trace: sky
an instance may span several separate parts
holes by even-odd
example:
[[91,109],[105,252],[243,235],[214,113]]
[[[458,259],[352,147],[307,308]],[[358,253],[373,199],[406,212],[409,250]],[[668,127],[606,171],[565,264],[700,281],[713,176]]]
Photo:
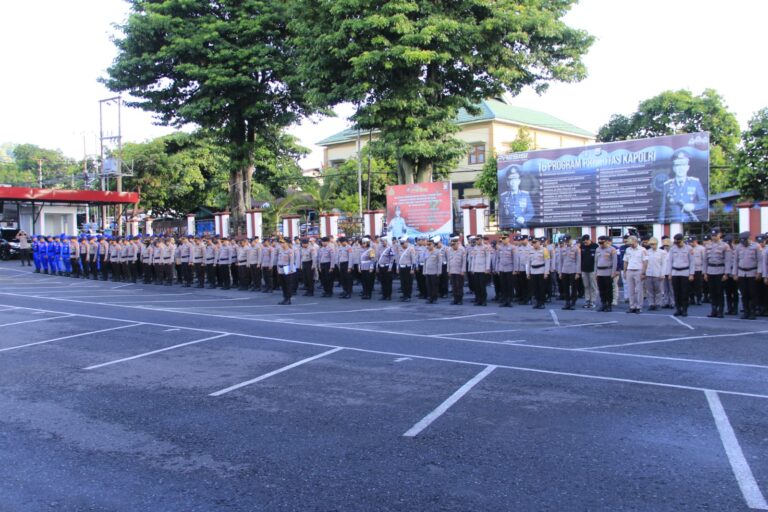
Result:
[[[768,0],[581,0],[565,18],[569,25],[584,29],[597,38],[584,60],[590,76],[578,84],[553,84],[543,96],[526,90],[513,100],[515,105],[543,111],[595,133],[613,114],[632,114],[640,102],[665,90],[690,89],[695,95],[710,87],[719,92],[744,129],[751,116],[759,109],[768,107],[765,22],[768,18]],[[0,0],[0,130],[0,143],[28,143],[61,150],[71,158],[98,153],[99,100],[115,96],[97,81],[117,54],[110,38],[117,32],[112,26],[125,20],[129,5],[122,0]],[[341,105],[336,118],[308,120],[289,129],[313,152],[300,163],[306,168],[321,166],[322,150],[314,143],[350,125],[346,119],[353,108]],[[171,132],[170,128],[154,125],[152,114],[126,107],[122,112],[122,141],[143,141]],[[106,106],[105,121],[107,131],[115,131],[114,107]]]

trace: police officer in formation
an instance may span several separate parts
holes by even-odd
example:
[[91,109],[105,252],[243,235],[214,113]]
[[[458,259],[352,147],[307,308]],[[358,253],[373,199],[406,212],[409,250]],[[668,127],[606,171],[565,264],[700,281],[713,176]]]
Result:
[[[380,300],[392,300],[394,281],[399,281],[400,301],[411,302],[416,278],[423,280],[423,297],[430,305],[451,293],[454,305],[463,305],[466,285],[477,306],[488,306],[487,288],[493,281],[496,295],[492,301],[509,308],[514,301],[541,309],[559,293],[566,310],[574,309],[578,295],[578,282],[584,271],[583,248],[566,235],[551,243],[542,238],[502,233],[493,244],[486,235],[463,238],[454,234],[445,248],[440,237],[386,239],[378,237],[303,238],[292,241],[278,236],[266,239],[234,240],[217,237],[182,236],[122,237],[96,236],[32,236],[30,242],[35,272],[79,278],[148,283],[230,289],[235,282],[238,289],[271,293],[279,287],[284,298],[280,304],[288,305],[301,284],[305,296],[313,296],[319,280],[323,298],[334,297],[334,286],[341,286],[340,298],[352,298],[354,284],[360,283],[362,299],[371,300],[379,281]],[[690,305],[710,302],[709,318],[739,314],[739,300],[743,320],[768,314],[768,255],[763,234],[753,238],[747,231],[733,239],[715,228],[699,243],[697,239],[677,234],[672,239],[645,237],[640,245],[630,236],[622,254],[606,236],[599,237],[591,270],[596,277],[601,312],[610,312],[617,301],[617,284],[620,270],[625,270],[625,288],[632,284],[629,312],[640,313],[647,302],[647,309],[674,308],[676,316],[687,316]]]

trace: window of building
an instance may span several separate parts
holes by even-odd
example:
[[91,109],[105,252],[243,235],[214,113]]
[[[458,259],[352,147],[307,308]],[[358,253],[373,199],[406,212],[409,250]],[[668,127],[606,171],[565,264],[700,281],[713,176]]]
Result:
[[470,149],[468,162],[470,165],[477,164],[481,164],[485,163],[485,158],[486,150],[485,144],[475,144]]

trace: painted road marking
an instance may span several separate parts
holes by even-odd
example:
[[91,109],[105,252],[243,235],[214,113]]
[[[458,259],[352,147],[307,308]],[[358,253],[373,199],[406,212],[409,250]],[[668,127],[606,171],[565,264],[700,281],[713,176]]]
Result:
[[745,500],[750,508],[760,510],[768,510],[768,504],[759,487],[737,439],[717,392],[708,389],[705,394],[727,456],[737,481]]
[[674,320],[680,324],[686,327],[691,330],[694,330],[694,327],[689,324],[684,322],[678,318],[672,315],[669,315],[669,319],[670,318]]
[[131,356],[94,365],[89,366],[83,369],[86,370],[91,370],[124,362],[133,360],[164,352],[187,346],[228,336],[230,334],[220,334],[214,336],[175,345]]
[[480,382],[498,367],[489,365],[474,377],[468,381],[435,409],[403,434],[404,437],[415,437],[443,414],[453,405],[459,400],[476,385]]
[[261,381],[273,376],[284,372],[310,362],[324,357],[345,349],[342,347],[336,347],[336,348],[291,364],[258,377],[223,389],[210,394],[209,396],[217,397],[230,392]]
[[68,339],[111,331],[144,325],[142,322],[136,322],[129,325],[125,325],[112,328],[105,329],[77,334],[37,342],[36,342],[0,349],[0,352],[3,352],[28,347],[45,344]]

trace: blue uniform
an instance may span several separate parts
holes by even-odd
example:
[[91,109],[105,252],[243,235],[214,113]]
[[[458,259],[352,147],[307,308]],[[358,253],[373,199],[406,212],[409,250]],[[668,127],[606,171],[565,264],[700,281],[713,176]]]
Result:
[[33,261],[36,268],[36,272],[40,272],[42,266],[41,262],[40,249],[40,243],[39,238],[35,237],[32,244],[32,249]]
[[[706,218],[708,205],[707,198],[699,179],[695,177],[687,177],[683,181],[678,181],[676,177],[666,181],[664,185],[660,215],[660,222],[700,222],[699,216]],[[689,212],[683,211],[683,206],[687,204],[694,204],[694,210]]]
[[535,214],[532,201],[530,195],[527,191],[519,190],[515,193],[511,191],[503,192],[500,197],[500,212],[502,219],[501,224],[505,227],[510,227],[517,228],[527,226]]
[[72,269],[70,257],[71,253],[69,242],[66,238],[62,237],[63,241],[61,244],[61,257],[64,269],[67,275],[71,274]]

